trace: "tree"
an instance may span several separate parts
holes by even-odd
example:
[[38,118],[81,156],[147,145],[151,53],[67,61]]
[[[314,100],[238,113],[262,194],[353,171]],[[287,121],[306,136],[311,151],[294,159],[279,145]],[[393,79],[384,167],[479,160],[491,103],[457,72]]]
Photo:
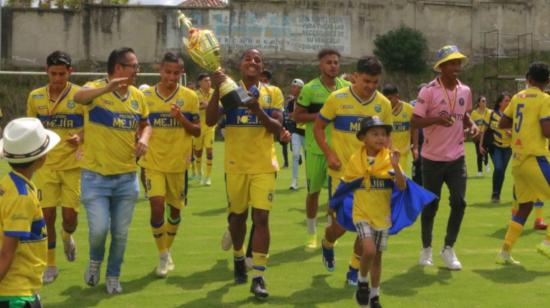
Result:
[[374,53],[380,60],[388,71],[401,72],[415,74],[423,72],[426,68],[427,42],[423,34],[417,30],[404,26],[398,28],[383,35],[378,35],[374,41],[375,47]]

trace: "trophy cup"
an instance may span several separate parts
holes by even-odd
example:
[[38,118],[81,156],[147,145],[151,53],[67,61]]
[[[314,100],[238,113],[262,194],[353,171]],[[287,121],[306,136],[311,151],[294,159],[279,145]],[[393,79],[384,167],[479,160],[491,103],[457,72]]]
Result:
[[[192,25],[191,19],[184,15],[182,11],[178,10],[178,15],[177,22],[178,28],[184,27],[188,29],[188,37],[183,36],[182,42],[190,57],[197,65],[210,72],[221,70],[220,61],[220,45],[213,32],[209,30],[194,28]],[[245,104],[252,99],[246,90],[236,84],[233,80],[228,77],[220,86],[219,90],[220,94],[220,99],[225,112],[236,108],[240,105]]]

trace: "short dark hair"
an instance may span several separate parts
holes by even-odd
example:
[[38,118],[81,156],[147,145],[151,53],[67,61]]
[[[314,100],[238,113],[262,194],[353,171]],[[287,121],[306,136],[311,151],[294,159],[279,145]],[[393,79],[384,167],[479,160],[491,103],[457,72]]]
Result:
[[12,169],[26,169],[32,166],[33,164],[36,160],[33,160],[33,161],[22,163],[18,163],[8,162],[8,163]]
[[165,53],[161,61],[161,63],[169,62],[170,63],[180,63],[180,61],[183,65],[183,60],[179,55],[174,52],[173,52],[170,51]]
[[243,52],[240,57],[240,61],[242,61],[247,53],[252,52],[250,51],[254,51],[258,53],[259,53],[259,54],[262,59],[263,62],[263,55],[261,51],[259,49],[255,48],[250,48],[243,51]]
[[384,85],[382,89],[382,93],[386,96],[388,95],[392,95],[399,94],[399,90],[397,86],[396,85],[391,83],[388,83]]
[[200,73],[197,78],[197,83],[210,76],[206,73]]
[[550,72],[547,64],[543,62],[537,62],[539,61],[531,63],[528,70],[528,71],[526,75],[526,78],[541,84],[547,83],[549,80]]
[[372,76],[376,76],[381,74],[382,72],[382,63],[374,56],[364,56],[359,59],[357,63],[356,70],[359,73],[365,73]]
[[122,47],[112,51],[109,56],[107,64],[107,71],[109,75],[113,74],[115,69],[116,64],[123,64],[122,60],[123,61],[128,53],[135,53],[133,49],[129,47]]
[[268,70],[264,70],[261,72],[261,76],[265,77],[269,80],[272,80],[272,72]]
[[326,56],[329,55],[335,55],[339,57],[340,59],[341,55],[337,50],[329,48],[324,48],[319,51],[317,55],[318,60],[320,60]]
[[72,65],[72,60],[69,54],[65,52],[57,50],[53,52],[49,55],[48,56],[46,60],[46,63],[48,67],[54,65],[65,65],[69,69]]

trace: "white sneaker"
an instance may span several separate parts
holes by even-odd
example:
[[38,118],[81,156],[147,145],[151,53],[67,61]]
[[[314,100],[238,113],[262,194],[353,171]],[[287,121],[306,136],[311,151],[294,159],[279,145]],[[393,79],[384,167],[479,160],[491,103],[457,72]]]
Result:
[[419,263],[419,265],[424,266],[433,266],[432,253],[432,249],[433,248],[430,247],[422,249],[420,256]]
[[119,294],[123,291],[119,281],[119,277],[107,277],[106,280],[106,289],[108,293],[112,295],[117,294]]
[[99,283],[100,279],[100,272],[101,262],[91,260],[84,274],[84,282],[90,286],[95,286]]
[[46,269],[46,270],[43,275],[43,283],[46,284],[52,283],[57,277],[59,273],[59,271],[57,267],[53,266],[48,266]]
[[161,254],[159,258],[159,265],[156,267],[155,272],[158,277],[163,278],[167,276],[168,272],[168,265],[169,259],[168,261],[169,254],[170,253],[166,252],[162,254]]
[[486,172],[489,173],[491,172],[491,168],[489,164],[487,164],[486,167]]
[[221,246],[222,250],[227,251],[232,247],[232,238],[229,229],[226,229],[225,233],[223,234],[221,242]]
[[452,247],[448,246],[446,246],[442,251],[440,255],[449,270],[461,270],[462,266],[455,253]]
[[209,186],[211,186],[211,178],[209,177],[208,176],[204,182],[204,185]]
[[246,257],[245,259],[245,263],[246,267],[248,270],[252,270],[254,266],[253,259],[250,257]]
[[290,185],[289,189],[292,190],[297,190],[298,188],[297,179],[292,179],[291,185]]
[[75,261],[76,257],[76,245],[72,235],[71,235],[67,241],[63,241],[64,251],[66,257],[69,262],[71,262]]
[[483,173],[482,172],[478,172],[477,175],[478,177],[482,177],[483,175]]

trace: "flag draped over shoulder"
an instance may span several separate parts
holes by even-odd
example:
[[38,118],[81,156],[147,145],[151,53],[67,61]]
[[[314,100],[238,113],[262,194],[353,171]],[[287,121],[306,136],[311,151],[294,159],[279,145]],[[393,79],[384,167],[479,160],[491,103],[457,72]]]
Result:
[[[354,191],[364,185],[369,186],[371,176],[379,178],[393,178],[394,172],[389,159],[390,151],[384,148],[376,157],[373,163],[369,163],[367,157],[366,151],[363,146],[360,152],[353,155],[348,165],[339,185],[330,201],[329,205],[336,213],[337,222],[348,231],[356,231],[353,222],[353,199]],[[417,217],[422,211],[425,206],[435,200],[436,196],[432,193],[426,190],[411,180],[407,178],[407,188],[401,192],[394,184],[391,200],[391,216],[392,226],[389,231],[390,234],[395,234],[404,228],[414,223]],[[365,178],[370,179],[365,182]]]

